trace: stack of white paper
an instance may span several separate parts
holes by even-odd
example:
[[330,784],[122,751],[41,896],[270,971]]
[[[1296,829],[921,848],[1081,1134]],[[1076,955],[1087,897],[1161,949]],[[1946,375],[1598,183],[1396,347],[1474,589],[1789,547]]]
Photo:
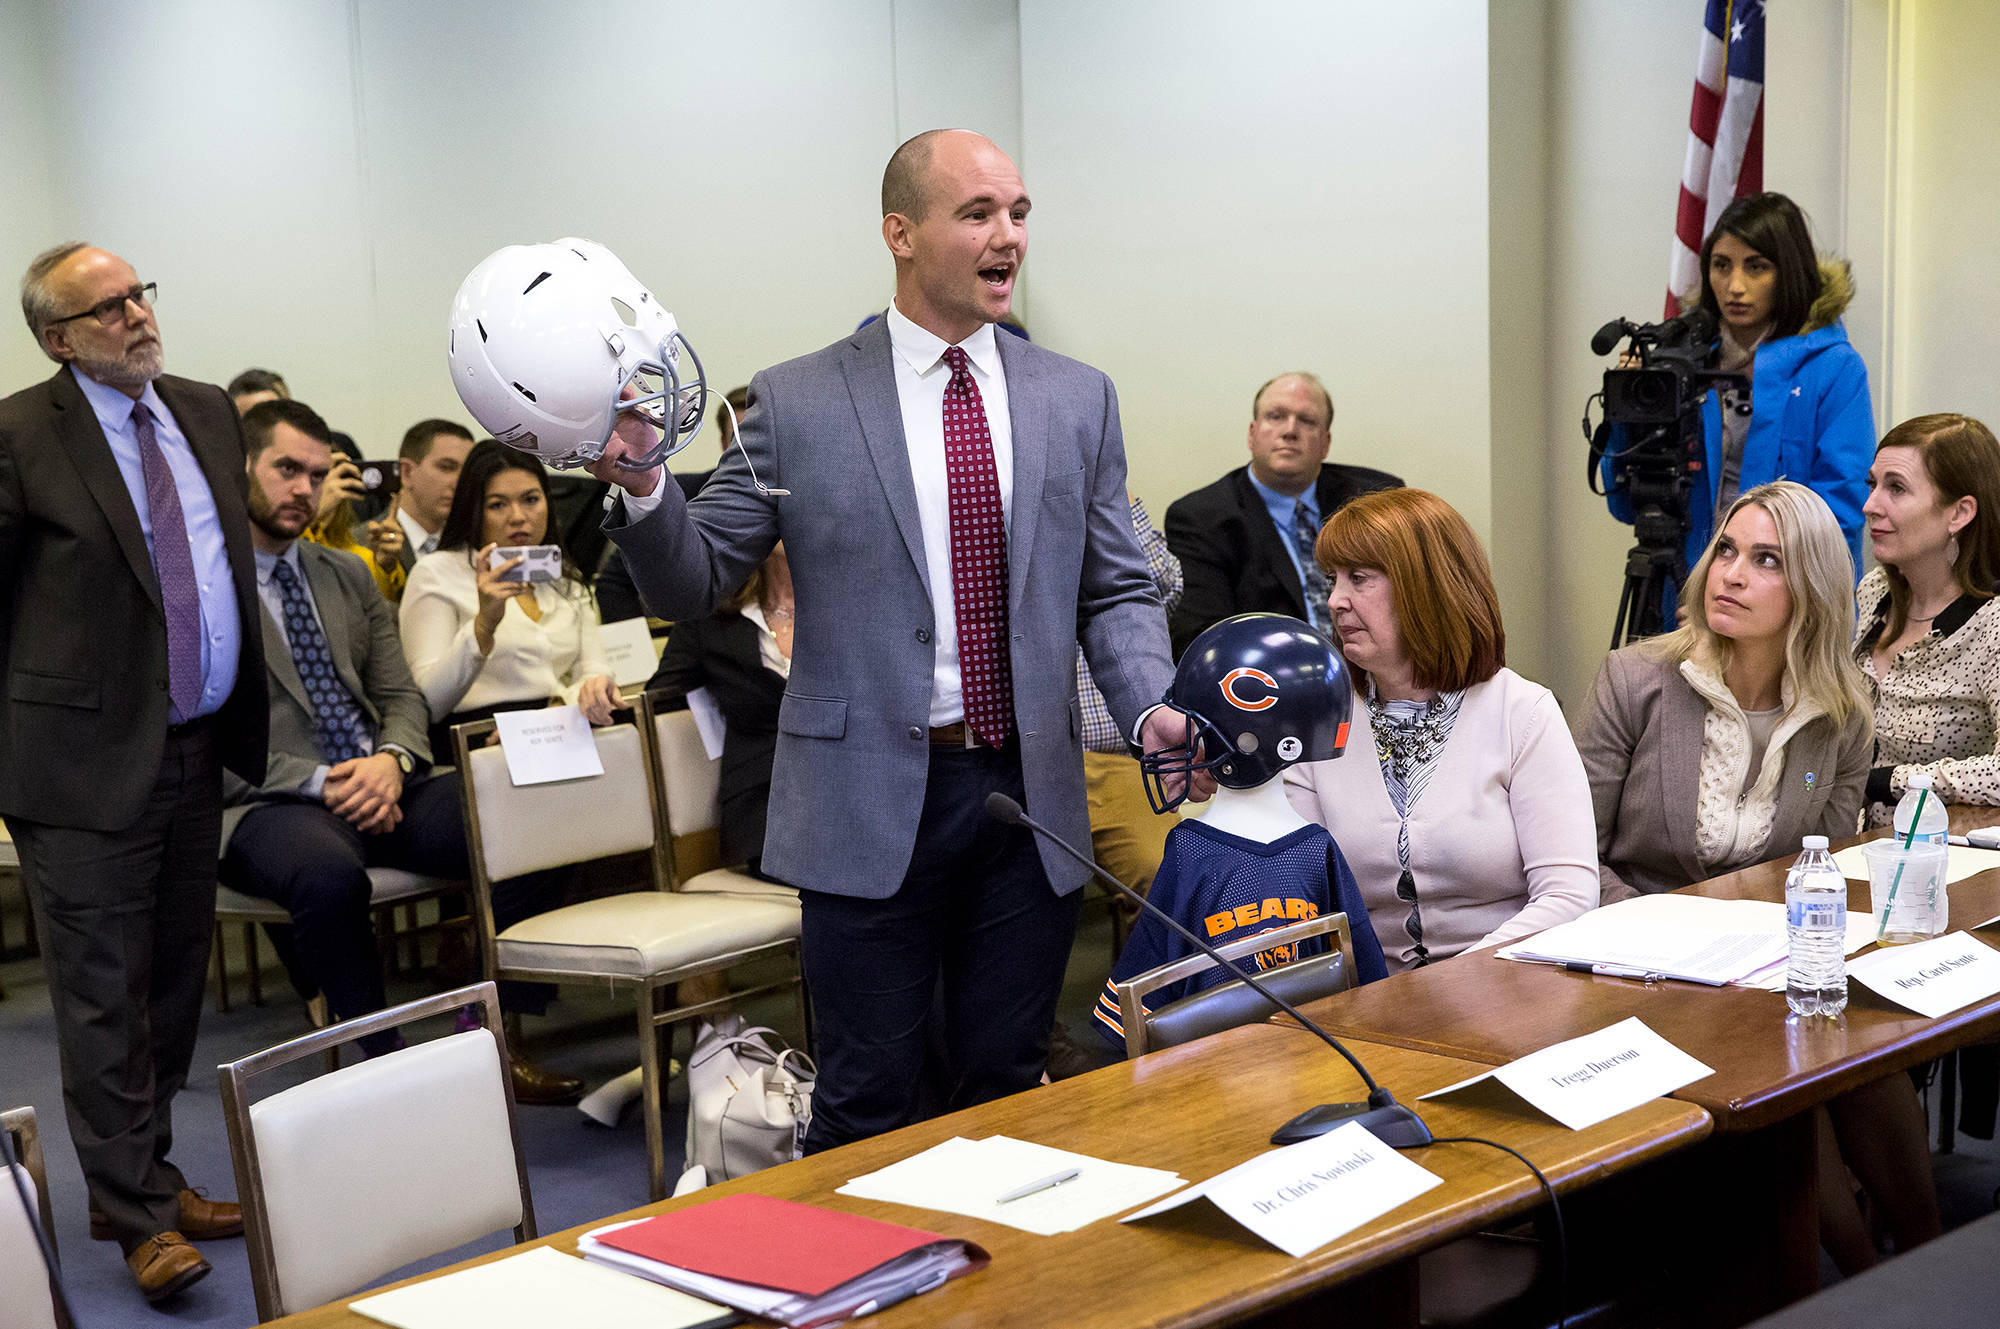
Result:
[[[839,1187],[840,1194],[966,1215],[1046,1236],[1071,1231],[1169,1192],[1183,1184],[1183,1179],[1171,1171],[1115,1163],[1004,1136],[981,1139],[955,1138]],[[1075,1168],[1075,1178],[1004,1203],[998,1197]]]
[[1499,957],[1538,963],[1610,965],[1692,982],[1720,985],[1743,980],[1785,957],[1787,945],[1782,904],[1670,893],[1642,896],[1612,904],[1498,950]]
[[550,1325],[644,1326],[648,1329],[699,1329],[730,1324],[737,1318],[730,1308],[600,1267],[544,1246],[517,1255],[356,1301],[350,1305],[353,1311],[401,1329],[461,1329],[472,1324],[485,1329],[547,1329]]

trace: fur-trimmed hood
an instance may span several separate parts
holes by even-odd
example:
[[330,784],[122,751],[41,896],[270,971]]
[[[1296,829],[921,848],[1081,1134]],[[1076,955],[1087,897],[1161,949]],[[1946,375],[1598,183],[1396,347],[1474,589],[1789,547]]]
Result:
[[1840,319],[1851,303],[1854,295],[1854,289],[1851,265],[1847,259],[1821,256],[1817,262],[1823,290],[1810,307],[1801,332],[1807,333],[1827,327]]

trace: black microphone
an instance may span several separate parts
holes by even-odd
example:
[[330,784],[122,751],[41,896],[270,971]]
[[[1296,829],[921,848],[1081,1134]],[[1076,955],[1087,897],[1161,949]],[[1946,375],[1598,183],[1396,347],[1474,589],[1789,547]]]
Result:
[[990,817],[1005,824],[1024,826],[1048,840],[1094,873],[1106,886],[1162,921],[1218,965],[1242,979],[1245,984],[1330,1046],[1354,1068],[1370,1092],[1366,1102],[1324,1104],[1310,1109],[1282,1125],[1270,1138],[1273,1145],[1289,1145],[1319,1136],[1353,1119],[1394,1149],[1420,1148],[1434,1142],[1431,1132],[1413,1110],[1396,1102],[1393,1093],[1377,1084],[1363,1065],[1336,1039],[1253,976],[1238,969],[1207,942],[1142,895],[1115,878],[1093,860],[1026,814],[1017,801],[999,792],[989,794],[983,806]]
[[1590,344],[1591,351],[1595,355],[1601,356],[1609,353],[1620,339],[1630,334],[1634,329],[1634,325],[1624,318],[1615,318],[1603,326],[1593,337]]

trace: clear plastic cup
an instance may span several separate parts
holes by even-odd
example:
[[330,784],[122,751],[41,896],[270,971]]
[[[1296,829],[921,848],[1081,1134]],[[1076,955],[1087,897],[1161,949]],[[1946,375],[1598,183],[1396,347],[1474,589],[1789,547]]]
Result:
[[1884,945],[1920,942],[1944,933],[1948,919],[1947,880],[1948,846],[1918,842],[1906,849],[1900,840],[1879,840],[1862,846],[1869,870],[1872,915],[1877,940]]

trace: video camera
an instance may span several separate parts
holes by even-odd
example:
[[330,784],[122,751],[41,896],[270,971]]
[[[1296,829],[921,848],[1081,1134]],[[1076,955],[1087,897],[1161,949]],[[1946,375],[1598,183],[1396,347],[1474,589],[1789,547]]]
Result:
[[[1711,367],[1720,330],[1713,314],[1698,307],[1673,319],[1642,325],[1620,318],[1605,324],[1591,340],[1593,354],[1608,354],[1626,337],[1638,365],[1605,371],[1601,393],[1603,418],[1593,429],[1586,404],[1587,477],[1593,493],[1625,495],[1633,513],[1635,543],[1627,556],[1625,580],[1611,642],[1612,648],[1664,631],[1668,596],[1685,578],[1684,548],[1691,525],[1689,501],[1707,466],[1701,411],[1710,388],[1737,384],[1747,397],[1749,383],[1742,375],[1717,373]],[[1608,477],[1606,488],[1598,488],[1600,475]]]

